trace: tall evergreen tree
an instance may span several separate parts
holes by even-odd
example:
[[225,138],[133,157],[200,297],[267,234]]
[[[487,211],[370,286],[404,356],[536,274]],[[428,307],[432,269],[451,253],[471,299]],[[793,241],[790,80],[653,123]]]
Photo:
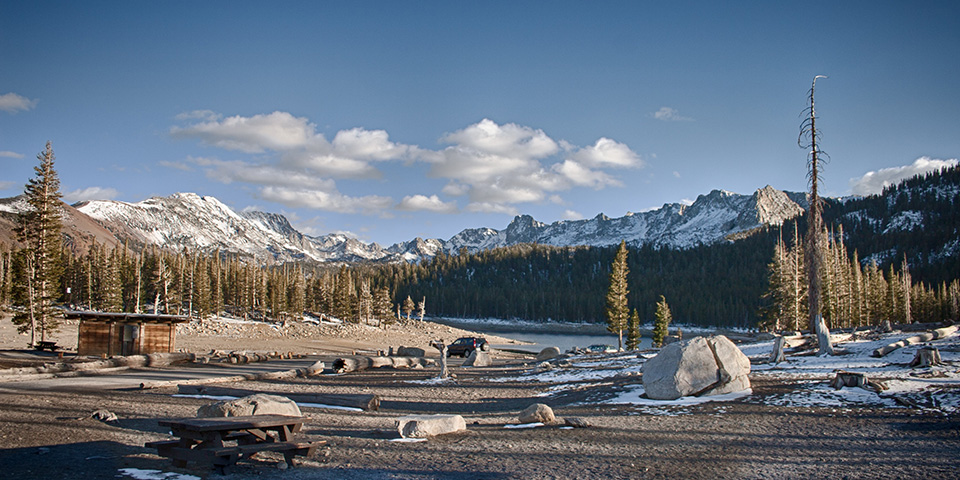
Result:
[[611,267],[610,282],[606,298],[606,308],[607,330],[618,335],[618,349],[623,351],[623,332],[626,328],[629,316],[628,301],[628,278],[627,253],[626,242],[622,240]]
[[20,225],[17,232],[19,239],[24,246],[25,263],[24,276],[28,287],[22,305],[24,313],[16,313],[12,321],[18,325],[18,331],[31,333],[31,343],[36,343],[36,334],[40,333],[40,341],[45,341],[48,333],[53,333],[59,328],[53,303],[59,296],[61,265],[61,240],[62,220],[60,182],[54,166],[55,157],[51,142],[47,141],[45,150],[37,155],[39,165],[35,167],[36,177],[29,180],[25,188],[26,201],[29,207],[19,218]]
[[639,315],[636,309],[633,309],[628,322],[627,335],[627,340],[626,344],[628,350],[635,350],[639,348],[641,336],[640,327],[640,320]]
[[656,309],[654,327],[652,334],[653,345],[657,347],[662,347],[668,334],[668,327],[672,320],[672,314],[664,296],[660,295],[660,300],[656,305]]

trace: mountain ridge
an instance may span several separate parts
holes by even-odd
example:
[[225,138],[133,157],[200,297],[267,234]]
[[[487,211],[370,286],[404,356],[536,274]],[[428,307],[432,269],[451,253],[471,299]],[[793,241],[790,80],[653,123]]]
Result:
[[[111,200],[82,201],[71,207],[114,235],[119,243],[175,249],[194,249],[210,253],[215,251],[228,252],[255,257],[262,262],[314,261],[319,263],[354,262],[415,262],[431,258],[441,253],[455,254],[464,248],[473,252],[523,243],[534,243],[556,246],[607,246],[625,240],[633,246],[648,245],[683,248],[726,241],[730,235],[743,233],[764,225],[776,225],[803,212],[805,208],[793,199],[804,199],[804,194],[780,191],[768,185],[747,196],[718,189],[699,196],[692,204],[668,203],[657,209],[611,218],[602,213],[590,219],[541,222],[528,215],[518,215],[502,230],[485,227],[465,229],[447,240],[420,237],[384,248],[376,243],[368,243],[340,234],[312,236],[301,233],[281,214],[258,211],[235,211],[214,197],[182,192],[165,197],[153,197],[134,203]],[[1,203],[8,210],[15,210],[13,198]]]

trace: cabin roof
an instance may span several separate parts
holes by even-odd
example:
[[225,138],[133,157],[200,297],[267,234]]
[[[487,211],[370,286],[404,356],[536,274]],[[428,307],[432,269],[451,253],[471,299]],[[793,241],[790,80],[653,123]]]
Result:
[[67,319],[79,319],[83,321],[115,323],[184,323],[189,321],[191,317],[179,315],[143,314],[134,313],[112,312],[76,311],[66,311],[63,316]]

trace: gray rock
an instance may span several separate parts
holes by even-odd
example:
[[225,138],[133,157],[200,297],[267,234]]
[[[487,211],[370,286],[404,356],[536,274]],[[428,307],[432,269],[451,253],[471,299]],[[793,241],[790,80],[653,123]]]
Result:
[[462,366],[466,366],[481,367],[488,366],[492,365],[492,359],[490,355],[487,351],[474,350],[467,359],[463,362]]
[[276,395],[256,394],[237,399],[221,401],[202,406],[197,410],[197,417],[203,418],[254,415],[268,415],[272,414],[300,416],[301,412],[297,404],[288,398]]
[[426,355],[425,349],[414,347],[408,347],[400,346],[396,352],[396,356],[422,357]]
[[539,403],[531,405],[522,411],[519,415],[519,422],[524,424],[529,423],[541,423],[548,424],[555,421],[555,416],[553,410],[549,406]]
[[543,361],[552,359],[557,357],[561,355],[560,349],[557,347],[547,347],[542,350],[536,357],[536,361]]
[[113,413],[105,409],[98,409],[91,414],[91,418],[104,422],[113,422],[118,421],[118,417]]
[[647,396],[652,399],[671,400],[690,395],[715,395],[743,390],[750,387],[749,379],[750,363],[748,358],[726,337],[719,335],[712,337],[698,337],[669,345],[663,348],[659,354],[645,363],[643,369],[643,383]]
[[591,426],[585,419],[578,417],[564,417],[564,424],[571,427],[578,428],[587,428]]
[[459,415],[408,415],[400,418],[396,420],[397,429],[402,438],[423,438],[457,432],[466,430],[466,424],[464,418]]

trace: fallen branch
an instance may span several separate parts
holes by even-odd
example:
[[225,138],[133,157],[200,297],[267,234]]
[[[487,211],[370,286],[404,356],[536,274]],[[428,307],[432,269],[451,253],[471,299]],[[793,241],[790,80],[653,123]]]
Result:
[[958,325],[954,325],[930,331],[919,335],[913,336],[877,349],[872,354],[873,357],[881,357],[891,352],[903,347],[914,344],[922,343],[944,338],[958,331]]

